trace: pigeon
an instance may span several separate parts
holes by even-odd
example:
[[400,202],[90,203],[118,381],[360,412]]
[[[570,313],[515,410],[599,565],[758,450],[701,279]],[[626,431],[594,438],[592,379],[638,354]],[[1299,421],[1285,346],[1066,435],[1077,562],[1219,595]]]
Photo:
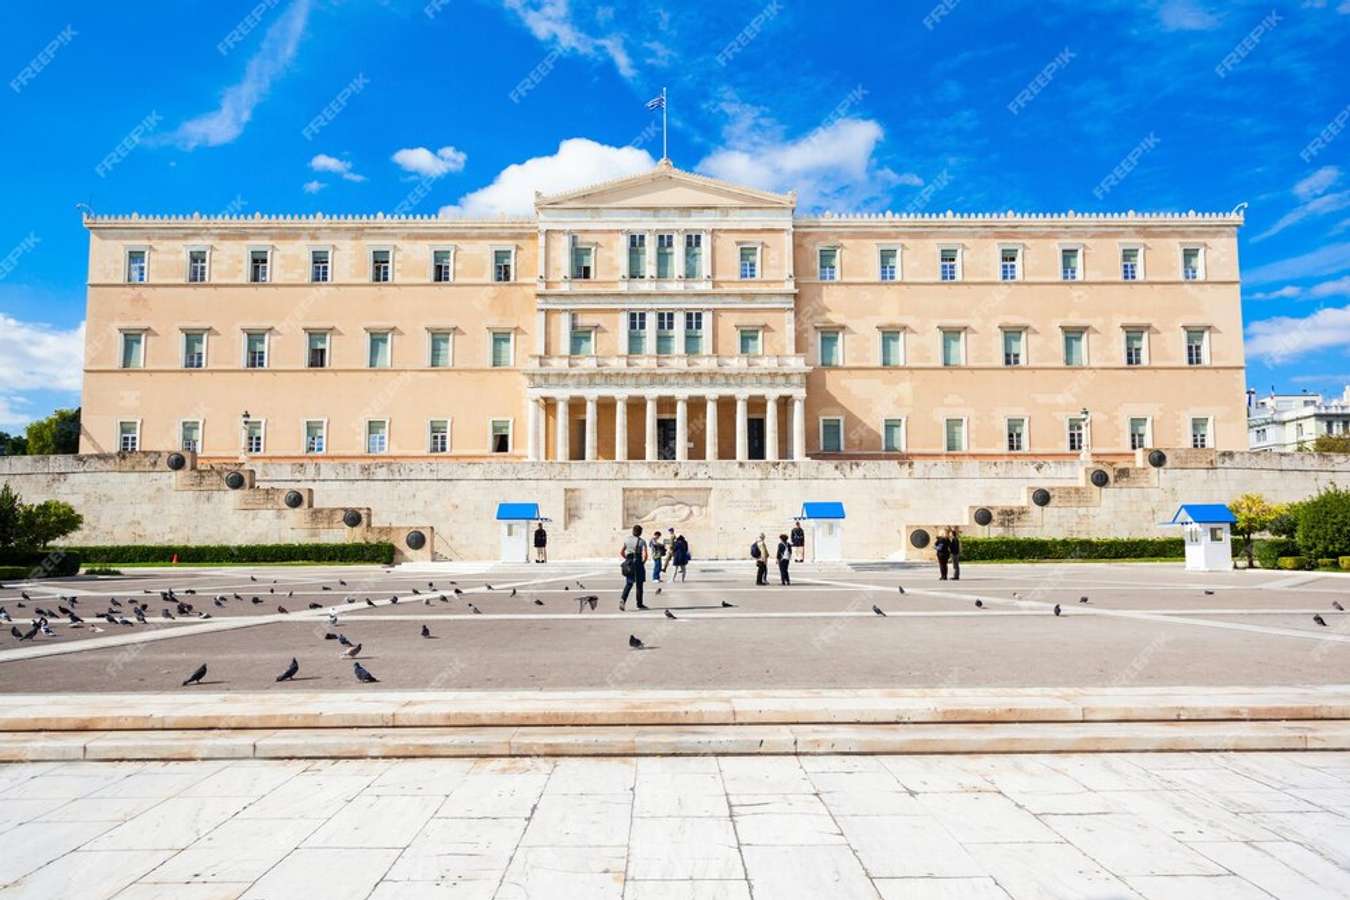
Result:
[[30,629],[18,639],[22,641],[27,641],[32,639],[40,630],[40,625],[35,623]]
[[1333,601],[1332,604],[1333,608],[1339,611],[1344,611],[1344,607],[1342,605],[1339,601]]
[[517,596],[518,592],[516,588],[512,588],[510,596],[511,597],[513,598]]
[[438,600],[443,603],[449,603],[448,599],[443,593],[438,596]]
[[983,604],[982,600],[976,598],[975,602],[975,606],[978,608],[983,608]]
[[308,609],[321,609],[322,605],[316,602],[312,602],[308,604]]
[[480,609],[473,605],[474,604],[469,604],[469,608],[473,614],[482,614]]
[[346,638],[344,634],[339,633],[336,638],[341,646],[350,647],[353,645],[348,638]]
[[1014,599],[1022,599],[1022,595],[1018,592],[1013,592],[1012,596],[1013,596]]
[[324,585],[320,587],[322,591],[331,591],[331,587],[326,585]]
[[367,670],[358,662],[354,662],[353,667],[353,671],[356,678],[359,682],[366,683],[377,683],[378,679]]
[[175,618],[167,609],[161,611],[162,618],[169,619],[171,620]]
[[886,617],[886,613],[882,610],[876,605],[872,605],[872,611],[878,616]]
[[6,610],[2,607],[0,607],[0,621],[12,621],[11,617]]
[[283,614],[288,614],[288,610],[284,606],[278,605],[277,608],[278,613]]
[[536,598],[533,602],[534,602],[534,605],[540,606],[544,606],[544,602],[541,600]]
[[458,596],[463,594],[462,588],[454,587],[452,592]]
[[255,605],[261,605],[263,602],[261,598],[256,596],[251,598],[251,603]]
[[734,608],[735,605],[727,601],[724,600],[720,602],[722,608]]
[[1204,590],[1204,595],[1209,596],[1210,596],[1214,595],[1214,591],[1212,590]]
[[415,595],[420,595],[420,591],[416,588],[411,588],[411,593]]
[[298,661],[293,657],[289,665],[283,673],[276,677],[276,682],[288,681],[292,680],[299,670]]
[[10,632],[13,637],[19,640],[25,640],[21,631],[15,626],[11,626]]
[[1316,614],[1313,616],[1313,620],[1318,626],[1326,627],[1326,623],[1327,624],[1320,614]]
[[194,589],[189,589],[185,589],[184,593],[188,595],[194,595],[198,592]]
[[904,588],[902,585],[898,585],[898,592],[902,595],[906,593]]
[[270,594],[275,594],[275,588],[269,587],[268,592]]
[[485,582],[485,588],[490,591],[494,590],[493,586],[490,584],[486,584]]
[[363,646],[359,643],[348,648],[343,654],[346,658],[354,658],[358,656]]
[[75,613],[71,612],[68,617],[70,622],[74,626],[78,626],[82,624],[84,620],[79,617]]
[[258,580],[256,576],[250,575],[250,581],[255,582],[259,581]]
[[655,593],[656,594],[658,595],[662,593],[662,587],[657,587]]
[[645,645],[637,636],[630,634],[628,642],[631,649],[643,649]]
[[663,612],[666,619],[674,620],[678,618],[668,609]]
[[1090,599],[1086,596],[1081,596],[1079,600],[1080,603],[1088,603]]
[[338,616],[334,613],[329,613],[328,620],[329,624],[334,626],[338,624]]
[[424,598],[423,602],[424,606],[430,606],[430,598],[428,597],[429,598]]
[[346,580],[339,579],[338,582],[339,585],[345,587],[348,585],[345,581]]
[[422,638],[431,638],[432,635],[428,626],[424,624],[421,627],[420,634]]
[[1059,604],[1055,604],[1053,611],[1055,616],[1061,616],[1061,608]]
[[369,598],[365,598],[365,602],[368,607],[374,607],[375,603]]
[[217,598],[213,601],[215,606],[219,608],[223,608],[224,604],[224,600]]
[[182,686],[187,686],[201,682],[207,673],[207,664],[204,663],[196,669],[186,680],[182,682]]
[[584,590],[586,589],[585,585],[578,580],[576,583],[579,589]]
[[324,636],[324,640],[338,640],[338,635],[331,632],[327,632]]
[[396,594],[390,597],[390,603],[395,605],[400,601]]

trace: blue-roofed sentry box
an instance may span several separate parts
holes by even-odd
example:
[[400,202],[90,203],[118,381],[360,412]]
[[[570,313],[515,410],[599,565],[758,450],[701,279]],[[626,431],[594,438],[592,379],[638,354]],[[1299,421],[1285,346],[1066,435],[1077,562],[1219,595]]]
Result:
[[500,502],[497,507],[496,518],[500,525],[501,534],[500,543],[500,560],[507,562],[528,562],[532,534],[535,523],[549,520],[541,516],[539,504],[531,502]]
[[811,533],[806,550],[814,561],[837,561],[843,559],[842,548],[843,522],[846,517],[844,506],[840,501],[813,501],[803,503],[800,516],[796,518],[810,528]]
[[1231,528],[1237,519],[1225,504],[1183,504],[1176,512],[1168,525],[1182,528],[1185,545],[1185,569],[1193,571],[1227,571],[1232,569],[1231,542]]

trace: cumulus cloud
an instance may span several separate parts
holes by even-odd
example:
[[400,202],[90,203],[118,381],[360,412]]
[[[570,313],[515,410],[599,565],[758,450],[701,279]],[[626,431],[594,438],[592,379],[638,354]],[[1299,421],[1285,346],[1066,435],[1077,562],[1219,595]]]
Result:
[[229,143],[238,138],[251,118],[256,107],[266,96],[274,81],[283,74],[295,57],[310,11],[311,0],[295,0],[282,16],[269,27],[257,52],[248,60],[242,80],[224,90],[217,109],[184,122],[167,139],[186,150],[202,146],[216,146]]
[[70,362],[84,357],[84,323],[66,331],[44,323],[25,322],[0,313],[0,358],[6,361],[0,368],[0,426],[11,426],[26,423],[34,417],[21,410],[28,404],[23,394],[32,391],[79,391],[82,384],[81,366]]
[[1271,364],[1277,364],[1309,352],[1334,348],[1350,349],[1350,306],[1320,309],[1305,317],[1276,317],[1250,323],[1247,330],[1246,346],[1247,354]]
[[1350,296],[1350,276],[1346,276],[1314,285],[1308,288],[1292,285],[1273,291],[1251,294],[1249,299],[1258,300],[1281,299],[1322,299],[1339,296]]
[[1333,275],[1350,269],[1350,242],[1340,242],[1328,245],[1307,253],[1255,267],[1244,274],[1244,281],[1252,285]]
[[[633,78],[637,71],[625,46],[623,36],[615,33],[596,36],[590,34],[575,20],[567,0],[505,0],[504,6],[516,15],[536,39],[552,44],[565,51],[574,52],[587,57],[609,57],[622,77]],[[604,17],[597,17],[597,21],[605,22]]]
[[336,174],[346,180],[354,182],[364,182],[366,177],[355,173],[351,163],[326,154],[317,154],[309,161],[309,168],[316,172]]
[[631,146],[614,147],[583,138],[571,138],[561,142],[556,153],[532,158],[504,168],[489,185],[464,195],[457,203],[440,208],[442,217],[483,217],[530,214],[533,209],[535,191],[547,194],[554,194],[596,183],[644,172],[654,167],[655,162],[648,152]]
[[314,194],[324,189],[327,185],[323,182],[316,180],[312,180],[304,183],[303,190],[307,193]]
[[467,161],[467,155],[453,146],[445,146],[434,152],[425,147],[407,148],[400,149],[393,154],[392,161],[406,171],[424,177],[437,178],[449,173],[463,171]]

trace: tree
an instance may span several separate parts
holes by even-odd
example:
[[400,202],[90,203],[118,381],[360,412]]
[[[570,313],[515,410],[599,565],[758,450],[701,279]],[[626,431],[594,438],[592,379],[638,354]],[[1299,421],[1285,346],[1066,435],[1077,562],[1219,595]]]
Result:
[[1268,530],[1283,511],[1283,507],[1271,503],[1258,493],[1246,493],[1230,503],[1229,507],[1237,520],[1233,529],[1238,535],[1244,538],[1248,568],[1254,568],[1253,549],[1253,535]]
[[58,409],[46,418],[29,424],[26,429],[27,451],[30,455],[67,454],[74,454],[78,452],[80,431],[80,409]]
[[48,500],[31,506],[22,506],[19,517],[20,529],[20,538],[24,546],[44,549],[53,542],[78,530],[83,525],[83,518],[70,504],[56,500]]
[[1266,529],[1270,533],[1276,536],[1289,539],[1295,539],[1298,524],[1299,510],[1308,500],[1303,500],[1285,504],[1278,508],[1277,513]]
[[21,499],[7,484],[0,485],[0,548],[13,547],[17,542],[20,525],[20,516],[22,508]]
[[1312,559],[1336,558],[1342,556],[1350,556],[1350,491],[1340,490],[1334,484],[1316,496],[1300,503],[1299,507],[1296,539],[1302,554]]
[[27,452],[27,440],[23,435],[19,434],[12,435],[4,431],[0,431],[0,456],[12,456],[25,455]]
[[1311,447],[1312,452],[1323,453],[1338,453],[1345,454],[1350,453],[1350,435],[1323,435],[1316,438]]

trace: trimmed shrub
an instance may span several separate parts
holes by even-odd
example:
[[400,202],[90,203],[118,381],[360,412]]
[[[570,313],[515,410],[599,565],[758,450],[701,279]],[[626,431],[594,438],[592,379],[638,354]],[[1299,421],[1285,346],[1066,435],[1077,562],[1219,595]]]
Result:
[[1338,558],[1339,567],[1343,570],[1350,571],[1350,556],[1342,556]]
[[1254,542],[1254,554],[1257,562],[1262,568],[1273,569],[1278,567],[1278,558],[1283,557],[1290,557],[1298,555],[1298,546],[1296,542],[1289,539],[1278,538],[1276,539],[1259,539]]
[[1184,559],[1184,541],[1180,538],[1135,538],[1113,539],[989,537],[963,537],[961,543],[962,561],[999,560],[1045,560],[1066,559],[1099,560],[1155,558]]
[[175,554],[182,563],[274,563],[285,562],[308,563],[332,562],[353,563],[393,563],[395,551],[393,543],[324,543],[237,545],[113,545],[72,548],[86,563],[102,565],[141,563],[171,563]]
[[1341,490],[1333,485],[1316,496],[1299,504],[1296,538],[1303,555],[1320,559],[1350,554],[1350,491]]
[[30,570],[24,567],[6,566],[0,566],[0,582],[22,580],[27,578]]
[[1320,558],[1316,561],[1318,569],[1329,569],[1338,567],[1337,559],[1331,558]]
[[1309,568],[1308,559],[1302,556],[1281,556],[1277,561],[1278,568],[1288,570],[1303,570]]
[[68,550],[53,549],[48,551],[28,549],[8,548],[0,548],[0,566],[7,570],[17,570],[21,575],[9,575],[10,578],[23,577],[65,577],[77,574],[83,562],[79,554]]

